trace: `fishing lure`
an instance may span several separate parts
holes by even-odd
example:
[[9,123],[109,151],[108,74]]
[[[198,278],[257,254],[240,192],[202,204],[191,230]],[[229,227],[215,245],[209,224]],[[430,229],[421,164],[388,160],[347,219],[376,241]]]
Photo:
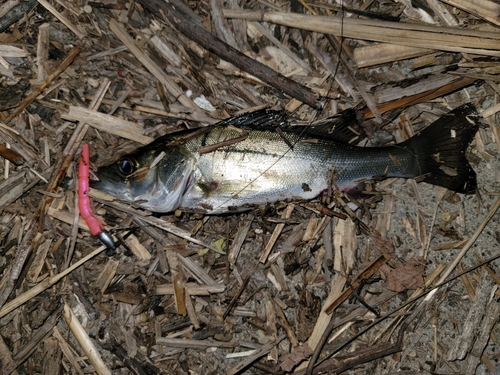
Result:
[[87,224],[92,235],[98,237],[103,244],[109,248],[114,250],[116,247],[110,233],[106,230],[105,230],[103,225],[93,214],[90,204],[90,199],[88,195],[89,187],[89,169],[90,165],[89,150],[88,144],[83,144],[79,165],[78,174],[78,197],[79,195],[78,203],[80,214]]

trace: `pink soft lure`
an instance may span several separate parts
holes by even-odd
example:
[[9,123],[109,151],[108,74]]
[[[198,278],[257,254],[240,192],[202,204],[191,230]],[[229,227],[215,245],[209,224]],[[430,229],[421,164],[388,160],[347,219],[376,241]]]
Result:
[[80,214],[87,224],[92,235],[97,236],[104,245],[111,249],[115,249],[115,244],[109,232],[105,230],[103,225],[93,214],[90,203],[90,199],[88,195],[89,187],[89,171],[90,167],[89,148],[88,144],[83,144],[78,171],[78,197],[79,195],[78,203]]

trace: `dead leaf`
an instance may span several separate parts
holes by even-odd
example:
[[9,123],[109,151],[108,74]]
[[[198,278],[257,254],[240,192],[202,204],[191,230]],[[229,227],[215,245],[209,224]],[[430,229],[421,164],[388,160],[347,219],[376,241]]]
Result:
[[382,279],[386,281],[388,289],[397,292],[401,292],[409,289],[412,290],[424,286],[424,282],[425,262],[422,256],[421,257],[413,258],[393,268],[386,264],[380,268],[380,272]]
[[295,347],[290,353],[285,353],[282,357],[282,361],[279,367],[285,372],[292,372],[293,368],[303,361],[308,358],[312,355],[313,351],[306,342],[303,345]]
[[389,240],[383,238],[379,232],[374,230],[370,232],[370,234],[373,244],[374,247],[377,254],[386,254],[390,256],[390,257],[394,257],[395,256],[395,252],[394,248],[392,244]]

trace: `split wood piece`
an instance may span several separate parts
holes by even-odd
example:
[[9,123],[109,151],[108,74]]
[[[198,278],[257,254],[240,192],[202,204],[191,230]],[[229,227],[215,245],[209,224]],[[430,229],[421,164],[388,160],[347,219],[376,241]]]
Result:
[[64,303],[63,316],[68,326],[90,361],[93,366],[95,371],[100,375],[111,375],[111,371],[108,369],[93,342],[88,335],[84,328],[80,323],[69,306],[65,301]]
[[142,144],[148,144],[155,140],[153,138],[142,134],[143,130],[142,126],[136,123],[124,120],[120,118],[101,113],[96,111],[74,106],[69,106],[69,112],[61,115],[62,118],[71,121],[79,121],[84,122],[99,130],[104,131],[128,139],[136,141]]
[[476,0],[472,2],[465,0],[444,0],[442,1],[450,5],[464,10],[478,17],[486,20],[497,26],[500,26],[500,21],[498,17],[500,13],[500,4],[493,1],[487,0]]
[[297,347],[299,345],[299,341],[292,327],[288,321],[280,305],[274,300],[274,307],[280,319],[281,324],[285,331],[288,339],[290,342],[293,348]]
[[351,274],[354,267],[355,266],[357,245],[357,235],[356,237],[357,226],[355,222],[351,220],[339,220],[335,226],[333,236],[333,245],[334,257],[333,269],[337,272],[347,275]]
[[199,283],[204,284],[211,286],[218,286],[219,284],[199,265],[190,259],[183,256],[177,253],[177,257],[179,262],[193,277],[197,279]]
[[[463,79],[450,83],[437,89],[426,91],[422,93],[390,102],[382,104],[378,106],[380,113],[384,113],[397,108],[401,108],[432,100],[432,99],[446,95],[463,88],[469,86],[475,82],[475,79],[471,78],[463,78]],[[370,109],[364,109],[364,119],[369,119],[374,117]]]
[[96,280],[94,284],[101,292],[102,295],[108,287],[112,280],[115,275],[119,265],[119,262],[113,259],[108,259],[108,260],[102,269]]
[[99,254],[107,248],[106,246],[101,246],[65,270],[56,275],[46,279],[41,282],[27,291],[5,304],[0,311],[0,319],[26,302],[35,297],[50,287],[55,284],[64,277],[83,264],[94,257]]
[[150,261],[152,257],[151,253],[145,248],[139,240],[134,234],[130,234],[125,240],[125,241],[134,255],[140,260],[146,261]]
[[37,82],[43,82],[46,78],[47,74],[46,67],[47,61],[49,57],[49,46],[50,42],[49,33],[50,23],[45,23],[38,27],[39,35],[38,34],[37,52],[37,57],[36,61],[37,69]]
[[40,4],[45,8],[70,30],[80,39],[82,39],[86,37],[87,36],[85,31],[81,31],[80,28],[74,25],[74,22],[71,21],[65,16],[61,13],[56,10],[48,1],[44,0],[37,0],[39,4]]
[[[265,304],[266,318],[266,336],[275,341],[278,335],[277,320],[276,310],[275,311],[272,299],[266,298]],[[267,360],[275,362],[279,361],[278,360],[278,347],[274,346],[267,355]]]
[[[75,217],[74,212],[73,212],[57,209],[53,207],[49,207],[47,214],[52,217],[65,223],[68,224],[72,225],[73,223],[74,215]],[[78,227],[82,230],[86,231],[90,231],[88,226],[83,219],[84,218],[79,217],[78,223]]]
[[35,257],[31,264],[25,279],[29,282],[35,283],[36,282],[45,263],[45,259],[48,253],[50,246],[52,242],[52,239],[47,239],[42,245],[38,247]]
[[228,21],[223,17],[222,13],[222,9],[224,5],[222,0],[210,0],[209,5],[210,3],[211,11],[210,16],[215,30],[215,34],[223,41],[232,47],[237,49],[238,45],[233,32],[229,26]]
[[4,145],[0,144],[0,156],[8,160],[16,165],[21,165],[23,162],[23,157],[17,152],[9,148]]
[[[346,53],[339,53],[339,60],[343,68],[345,74],[348,80],[354,84],[357,90],[365,102],[367,106],[372,112],[377,122],[382,123],[382,119],[381,114],[378,110],[375,100],[372,95],[365,90],[365,89],[356,78],[350,63],[346,57]],[[327,34],[325,36],[333,48],[338,51],[348,51],[347,48],[342,45],[341,41],[331,35]],[[348,56],[351,55],[349,50]]]
[[131,89],[130,87],[122,93],[118,99],[114,101],[109,110],[107,114],[109,115],[113,115],[120,106],[122,104],[123,104],[128,97],[132,91],[132,87]]
[[173,274],[174,298],[177,314],[182,316],[186,316],[187,312],[186,305],[186,301],[185,303],[186,297],[185,284],[183,279],[183,275],[177,272]]
[[166,88],[165,87],[161,82],[157,82],[156,86],[156,90],[160,99],[161,104],[163,105],[163,109],[167,112],[171,111],[170,110],[169,100],[167,94]]
[[314,108],[320,108],[316,94],[308,88],[276,72],[265,65],[252,59],[225,43],[202,27],[200,23],[193,21],[194,14],[190,9],[183,6],[181,1],[173,0],[167,2],[159,0],[139,0],[139,3],[147,9],[153,14],[160,14],[178,30],[184,35],[199,44],[199,45],[242,70],[251,74],[266,83],[305,103]]
[[464,273],[465,269],[463,265],[460,262],[457,266],[457,272],[461,274],[460,278],[461,278],[463,284],[471,301],[475,301],[476,289],[472,283],[472,281],[469,276],[469,274]]
[[162,345],[174,348],[188,348],[205,349],[213,347],[224,348],[233,348],[237,346],[237,343],[231,342],[226,342],[211,340],[203,340],[189,339],[175,338],[164,337],[156,339],[156,345]]
[[113,19],[111,19],[109,25],[110,28],[115,34],[128,48],[134,55],[148,70],[152,74],[162,83],[173,97],[185,106],[194,110],[202,117],[206,117],[203,111],[188,97],[184,93],[176,83],[159,68],[157,64],[145,53],[138,47],[134,41],[126,31],[123,26]]
[[281,342],[287,335],[281,335],[275,340],[273,340],[268,343],[263,345],[259,348],[252,352],[252,354],[232,368],[225,373],[225,375],[235,375],[241,372],[245,368],[260,358],[268,353],[273,348]]
[[236,234],[233,240],[230,248],[228,254],[228,261],[230,265],[234,267],[236,263],[239,253],[244,242],[247,236],[254,218],[254,215],[249,215],[244,222],[240,221],[240,224]]
[[400,60],[404,60],[421,56],[434,52],[434,50],[392,44],[378,43],[370,45],[355,48],[353,52],[354,61],[359,69],[360,68],[368,67],[390,63]]
[[[265,263],[275,243],[285,226],[284,222],[279,224],[277,224],[268,242],[263,250],[259,259],[260,263]],[[282,219],[289,219],[294,209],[294,204],[289,204],[284,211],[281,216]]]
[[377,91],[376,96],[379,106],[384,103],[399,101],[403,98],[410,97],[414,97],[425,92],[430,92],[452,84],[455,82],[460,80],[460,78],[456,76],[447,74],[442,74],[438,75],[434,75],[426,79],[421,79],[417,82],[411,85],[404,87],[387,86]]
[[188,292],[186,288],[184,288],[185,296],[185,304],[187,312],[187,314],[192,325],[195,330],[199,330],[201,326],[198,318],[196,312],[191,296]]
[[353,290],[359,287],[363,281],[371,277],[390,257],[385,254],[381,254],[377,259],[372,262],[353,279],[348,289],[344,290],[338,298],[326,307],[325,313],[329,314],[351,295]]
[[496,282],[490,277],[486,271],[482,270],[480,272],[480,279],[476,289],[475,298],[473,303],[469,310],[466,318],[461,326],[463,329],[460,335],[457,336],[453,344],[449,349],[446,357],[448,361],[464,360],[474,345],[477,338],[478,328],[484,318],[488,303],[491,301],[492,295],[492,289]]
[[[202,296],[208,296],[211,294],[222,293],[226,290],[224,285],[200,285],[193,283],[186,283],[184,286],[186,290],[189,295]],[[174,295],[174,284],[166,284],[164,285],[157,285],[155,291],[155,295]]]
[[[24,58],[30,56],[29,52],[20,48],[5,44],[1,44],[3,45],[0,45],[0,56],[4,58]],[[0,16],[1,18],[1,13]]]
[[[176,103],[169,104],[170,112],[166,112],[164,107],[161,102],[154,101],[141,98],[128,98],[127,102],[120,104],[119,108],[121,108],[162,116],[168,118],[184,120],[195,122],[199,122],[203,121],[203,123],[212,124],[216,123],[220,120],[208,118],[205,116],[201,118],[181,112],[187,108]],[[102,99],[102,104],[113,105],[116,101],[109,99]],[[85,98],[89,98],[88,94]],[[188,109],[190,113],[193,111]]]
[[458,28],[421,25],[412,23],[394,22],[356,18],[345,18],[325,16],[317,16],[294,13],[272,12],[261,12],[224,9],[224,15],[229,18],[245,19],[249,21],[270,22],[281,25],[349,38],[365,40],[440,50],[491,56],[500,56],[500,33],[471,30],[465,30]]
[[148,41],[156,50],[159,53],[172,65],[176,67],[180,67],[183,62],[179,55],[175,52],[170,44],[166,42],[158,36],[155,35],[148,40]]
[[62,335],[56,325],[53,329],[53,336],[58,340],[60,349],[66,358],[70,363],[72,367],[72,370],[74,370],[80,375],[85,375],[77,359],[73,354],[72,350],[66,340]]
[[9,363],[4,367],[2,367],[2,375],[8,375],[12,373],[16,368],[27,360],[39,346],[42,340],[47,336],[48,336],[57,323],[61,315],[62,307],[57,307],[59,308],[55,309],[43,325],[34,332],[31,337],[25,345],[12,357],[13,361]]
[[448,8],[441,1],[437,0],[427,0],[427,4],[435,13],[443,23],[444,25],[454,27],[459,26],[459,24],[454,13],[456,12],[451,13]]
[[178,259],[177,254],[170,250],[166,250],[166,257],[168,262],[170,266],[170,271],[172,275],[172,279],[173,293],[176,310],[177,314],[184,316],[186,315],[185,296],[185,278],[182,272],[182,267],[179,263]]

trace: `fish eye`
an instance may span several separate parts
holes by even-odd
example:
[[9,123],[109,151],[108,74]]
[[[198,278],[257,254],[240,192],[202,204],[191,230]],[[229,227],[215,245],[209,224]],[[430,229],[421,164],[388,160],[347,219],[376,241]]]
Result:
[[118,163],[120,171],[126,175],[129,175],[133,173],[136,169],[135,164],[132,160],[126,159],[121,159]]

